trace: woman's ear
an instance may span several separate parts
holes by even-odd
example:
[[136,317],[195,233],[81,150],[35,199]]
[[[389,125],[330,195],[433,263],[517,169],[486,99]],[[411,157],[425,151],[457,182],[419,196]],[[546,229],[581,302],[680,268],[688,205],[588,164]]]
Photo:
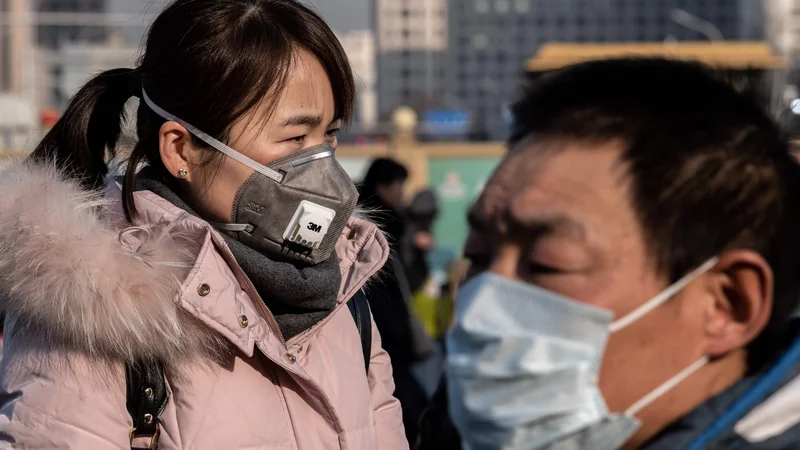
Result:
[[773,273],[771,267],[761,255],[751,250],[735,250],[724,254],[709,276],[711,293],[715,298],[710,304],[706,315],[705,332],[707,344],[706,354],[713,357],[723,355],[736,349],[745,347],[757,337],[767,325],[771,316],[773,300]]
[[160,155],[163,163],[169,173],[176,178],[183,180],[187,182],[191,182],[193,164],[191,162],[193,159],[191,153],[195,150],[192,145],[190,133],[181,125],[173,121],[167,121],[161,127],[159,133],[159,145]]

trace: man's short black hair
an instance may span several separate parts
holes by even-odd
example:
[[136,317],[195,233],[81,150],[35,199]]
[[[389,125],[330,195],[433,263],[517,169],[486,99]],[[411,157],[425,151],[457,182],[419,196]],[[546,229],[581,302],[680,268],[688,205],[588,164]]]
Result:
[[632,201],[657,267],[675,281],[710,258],[732,249],[751,249],[762,255],[771,266],[775,276],[775,293],[772,320],[764,336],[782,332],[797,304],[800,287],[800,168],[790,153],[788,142],[771,117],[750,99],[742,95],[708,69],[697,64],[664,59],[617,59],[582,63],[546,76],[531,86],[513,109],[516,129],[509,143],[511,148],[524,138],[601,141],[620,140],[625,146],[621,159],[628,165]]

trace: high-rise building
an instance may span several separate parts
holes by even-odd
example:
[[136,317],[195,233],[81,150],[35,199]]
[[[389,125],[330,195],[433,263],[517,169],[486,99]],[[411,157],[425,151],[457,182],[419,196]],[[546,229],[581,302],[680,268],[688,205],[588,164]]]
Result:
[[375,36],[371,30],[358,30],[337,35],[347,55],[353,70],[358,94],[358,101],[354,123],[357,132],[372,132],[378,123],[377,100],[376,84],[377,80],[376,65]]
[[[766,23],[766,32],[779,52],[793,60],[800,58],[800,0],[770,0],[765,3],[766,14],[767,18]],[[796,63],[791,65],[796,67]]]
[[381,119],[386,120],[394,109],[403,105],[424,109],[441,101],[441,93],[445,67],[445,55],[447,48],[447,0],[374,0],[374,24],[376,31],[378,55],[377,59],[378,71],[378,108]]
[[504,139],[509,125],[507,107],[517,94],[523,62],[535,54],[541,44],[552,41],[587,42],[612,42],[729,39],[762,39],[764,35],[764,20],[761,2],[748,0],[449,0],[449,48],[445,83],[452,106],[470,110],[475,134],[490,139]]
[[106,11],[111,14],[120,15],[128,15],[129,17],[125,22],[125,27],[117,27],[116,31],[120,33],[125,44],[135,46],[141,45],[148,28],[155,17],[165,5],[165,1],[156,3],[151,0],[107,0]]
[[31,27],[23,25],[19,19],[24,17],[31,12],[30,0],[0,0],[0,11],[2,15],[0,25],[0,91],[22,94],[29,88],[25,85],[24,67],[26,60],[31,57],[32,47],[32,38]]
[[[61,44],[67,42],[102,42],[108,38],[108,31],[105,27],[97,26],[49,25],[40,25],[37,31],[37,38],[39,45],[46,48],[55,49]],[[107,0],[29,0],[34,2],[36,11],[41,12],[98,13],[107,11]]]

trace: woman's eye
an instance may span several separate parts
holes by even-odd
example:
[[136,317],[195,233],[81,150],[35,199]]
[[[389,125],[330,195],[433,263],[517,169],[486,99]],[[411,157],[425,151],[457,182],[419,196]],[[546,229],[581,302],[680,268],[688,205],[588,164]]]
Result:
[[293,137],[291,138],[286,140],[286,142],[296,143],[300,143],[300,144],[304,142],[305,137],[304,135],[302,136]]
[[331,138],[336,137],[337,137],[340,131],[340,129],[336,128],[338,129],[333,129],[326,132],[327,136]]

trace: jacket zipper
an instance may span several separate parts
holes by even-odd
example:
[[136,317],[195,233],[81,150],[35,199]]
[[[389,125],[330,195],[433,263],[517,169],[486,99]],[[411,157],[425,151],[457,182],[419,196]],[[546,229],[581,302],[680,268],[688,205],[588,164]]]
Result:
[[271,320],[277,332],[279,338],[285,350],[288,350],[287,344],[284,336],[278,325],[274,315],[271,310],[267,306],[247,274],[242,270],[231,251],[227,245],[222,245],[226,253],[247,282],[252,292],[256,297],[260,306]]
[[[235,265],[247,282],[262,308],[267,314],[272,321],[278,334],[278,336],[288,356],[288,347],[284,336],[278,325],[274,315],[265,303],[247,274],[242,270],[228,246],[225,244],[223,247],[226,253],[231,259]],[[318,389],[331,417],[331,420],[337,423],[339,428],[344,429],[336,414],[331,401],[327,395],[319,387]],[[296,436],[292,436],[295,443],[296,443]]]

